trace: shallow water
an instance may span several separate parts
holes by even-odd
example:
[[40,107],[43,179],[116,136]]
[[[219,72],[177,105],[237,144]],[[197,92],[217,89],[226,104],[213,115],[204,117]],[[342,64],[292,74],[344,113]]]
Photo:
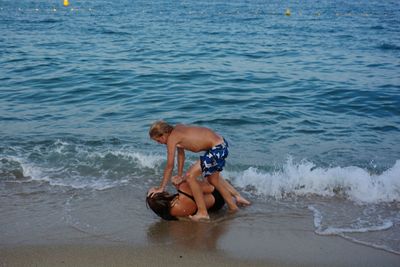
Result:
[[[51,218],[94,235],[106,235],[119,239],[129,221],[145,229],[155,217],[141,205],[147,188],[159,183],[165,161],[165,148],[150,141],[146,132],[153,120],[164,119],[174,123],[197,124],[213,128],[230,142],[230,156],[223,175],[256,204],[245,213],[250,217],[255,213],[280,215],[296,211],[313,219],[316,234],[339,235],[349,240],[400,253],[399,207],[400,195],[400,45],[400,9],[396,1],[349,2],[345,1],[304,1],[297,3],[286,1],[184,1],[169,3],[161,1],[72,1],[67,9],[59,1],[17,1],[2,1],[0,7],[0,185],[2,224],[18,220],[33,220],[21,228],[12,224],[0,230],[0,243],[12,243],[20,232]],[[104,210],[115,211],[118,203],[130,211],[114,217],[126,223],[122,230],[104,217]],[[134,196],[120,198],[122,188],[128,188]],[[43,206],[50,210],[48,218],[44,217]],[[188,154],[190,164],[198,155]],[[126,201],[141,203],[132,208]],[[290,8],[291,16],[284,16],[286,8]]]

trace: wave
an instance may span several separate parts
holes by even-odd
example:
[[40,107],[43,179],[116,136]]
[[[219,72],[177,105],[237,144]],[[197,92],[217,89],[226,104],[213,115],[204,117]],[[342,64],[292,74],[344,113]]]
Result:
[[270,172],[263,172],[254,167],[251,167],[244,171],[239,173],[228,173],[228,177],[233,176],[232,180],[235,185],[245,188],[251,188],[255,195],[274,197],[279,199],[292,196],[300,196],[315,195],[325,197],[332,197],[337,196],[360,203],[374,203],[400,201],[400,168],[400,160],[397,160],[394,166],[380,174],[373,174],[359,167],[354,166],[344,167],[334,167],[326,168],[318,167],[312,162],[306,161],[296,164],[290,157],[281,170]]
[[133,151],[129,148],[109,148],[105,147],[95,148],[92,146],[70,143],[66,141],[57,140],[54,142],[45,142],[36,145],[27,153],[26,148],[14,147],[8,152],[15,151],[17,155],[4,155],[0,157],[0,181],[17,182],[45,182],[52,186],[61,186],[79,189],[83,188],[87,189],[102,190],[126,184],[130,181],[156,175],[153,172],[159,170],[164,158],[156,154],[144,154]]
[[[118,142],[98,141],[83,142],[75,140],[56,140],[27,144],[23,147],[17,146],[4,149],[0,157],[0,181],[46,181],[52,185],[99,189],[112,187],[129,182],[145,188],[151,182],[154,177],[162,177],[163,167],[165,163],[165,155],[144,152]],[[224,175],[236,186],[251,192],[255,197],[262,196],[273,197],[278,199],[302,196],[314,195],[324,197],[336,197],[362,203],[378,203],[400,201],[400,160],[397,160],[393,166],[380,174],[372,173],[367,170],[356,166],[322,168],[309,161],[302,161],[296,164],[290,156],[285,163],[277,170],[265,165],[268,170],[261,170],[255,167],[233,171],[228,168],[224,170]],[[188,166],[192,159],[188,158],[186,162]]]
[[[2,162],[11,162],[14,166],[14,168],[8,171],[4,169],[0,171],[0,181],[5,180],[9,182],[45,182],[51,186],[64,187],[68,187],[76,189],[84,189],[103,190],[123,185],[129,183],[129,177],[126,175],[121,175],[117,178],[110,172],[106,170],[104,171],[98,170],[96,174],[91,174],[85,173],[86,169],[81,167],[85,165],[76,165],[75,168],[61,167],[51,167],[41,166],[18,157],[2,158]],[[146,168],[152,164],[152,160],[145,159],[139,160],[139,163]]]

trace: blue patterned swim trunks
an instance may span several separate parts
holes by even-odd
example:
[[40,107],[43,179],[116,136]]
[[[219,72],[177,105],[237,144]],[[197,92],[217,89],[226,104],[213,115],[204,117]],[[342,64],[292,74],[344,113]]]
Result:
[[205,153],[203,156],[200,156],[201,170],[202,168],[203,176],[205,177],[209,176],[214,173],[222,171],[225,164],[225,159],[228,155],[228,143],[224,138],[224,142],[220,144],[213,147],[207,151]]

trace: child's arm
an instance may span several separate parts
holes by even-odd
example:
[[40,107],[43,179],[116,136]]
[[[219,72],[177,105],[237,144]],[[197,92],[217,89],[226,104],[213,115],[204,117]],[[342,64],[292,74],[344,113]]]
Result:
[[177,149],[178,153],[177,155],[178,165],[178,176],[180,176],[180,178],[183,174],[183,170],[185,158],[185,152],[183,148],[179,148]]
[[[165,191],[166,186],[172,175],[172,173],[174,166],[175,153],[177,149],[177,144],[179,140],[179,137],[175,135],[171,134],[168,139],[167,144],[167,162],[166,166],[164,170],[163,177],[161,184],[157,191]],[[182,167],[183,169],[183,164]]]
[[173,138],[171,134],[168,140],[167,145],[167,162],[166,166],[164,170],[163,177],[160,185],[158,188],[156,187],[151,188],[148,193],[148,196],[152,196],[153,194],[165,191],[166,186],[172,175],[172,173],[174,166],[174,160],[176,147],[177,143],[176,138]]

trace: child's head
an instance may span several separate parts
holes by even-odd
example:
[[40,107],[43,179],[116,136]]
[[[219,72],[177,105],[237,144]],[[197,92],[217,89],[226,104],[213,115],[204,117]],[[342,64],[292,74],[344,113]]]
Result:
[[150,138],[154,139],[163,136],[164,134],[168,134],[171,133],[174,128],[173,126],[169,124],[164,121],[155,121],[157,122],[153,123],[149,131]]
[[146,197],[146,201],[148,206],[149,207],[160,217],[166,220],[176,220],[178,219],[170,214],[171,205],[171,201],[178,195],[171,195],[167,192],[162,192],[158,193],[155,193],[154,195]]

